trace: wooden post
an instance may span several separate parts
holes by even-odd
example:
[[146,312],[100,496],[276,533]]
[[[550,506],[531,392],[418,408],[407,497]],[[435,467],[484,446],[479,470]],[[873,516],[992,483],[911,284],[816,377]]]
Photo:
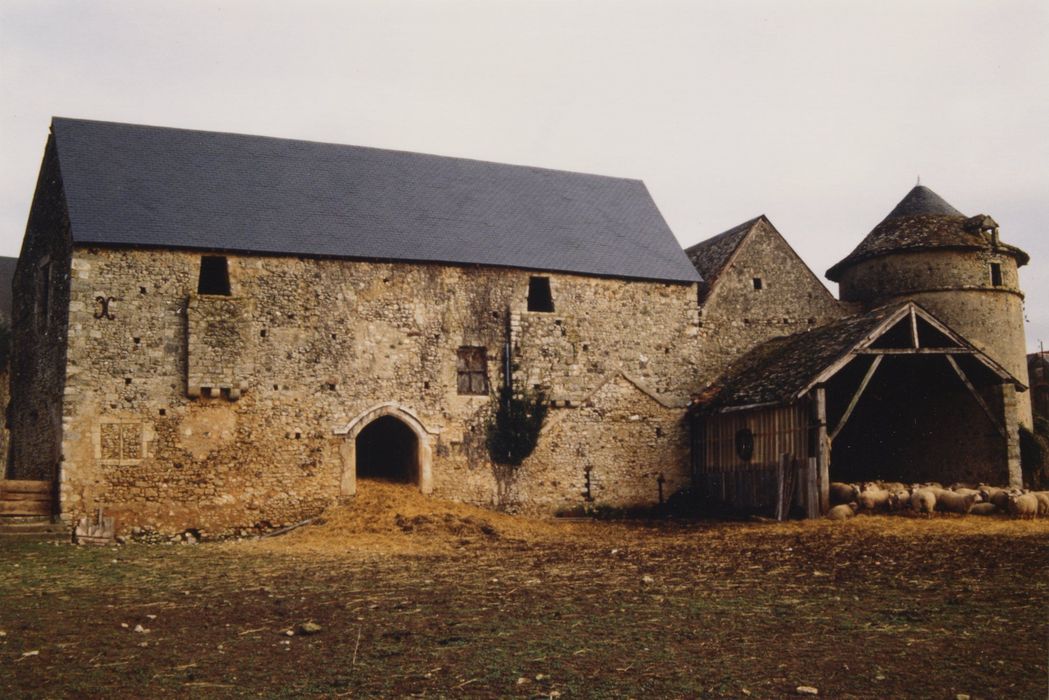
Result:
[[817,462],[818,472],[817,481],[819,489],[819,508],[821,514],[825,514],[829,509],[829,478],[830,456],[830,443],[827,431],[826,391],[825,386],[821,385],[815,389],[815,403],[817,427]]
[[803,480],[803,490],[806,513],[806,517],[811,519],[820,517],[818,489],[817,479],[818,469],[817,458],[812,457],[807,460],[804,468],[805,476]]
[[784,520],[784,496],[786,472],[789,456],[788,454],[783,454],[778,462],[777,475],[777,498],[775,512],[775,517],[778,522]]

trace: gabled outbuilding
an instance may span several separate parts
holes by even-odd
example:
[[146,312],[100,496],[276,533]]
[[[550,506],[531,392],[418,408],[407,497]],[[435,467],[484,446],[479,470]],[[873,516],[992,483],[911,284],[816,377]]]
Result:
[[827,509],[830,480],[973,481],[1019,484],[1020,477],[1015,393],[1027,388],[1007,370],[915,302],[901,302],[850,316],[816,329],[765,342],[743,356],[692,401],[694,479],[706,499],[745,509],[772,509],[784,514],[793,502],[803,505],[811,517]]
[[702,278],[699,291],[701,330],[705,360],[713,377],[746,351],[769,339],[809,330],[842,317],[847,313],[764,214],[686,249],[686,253]]

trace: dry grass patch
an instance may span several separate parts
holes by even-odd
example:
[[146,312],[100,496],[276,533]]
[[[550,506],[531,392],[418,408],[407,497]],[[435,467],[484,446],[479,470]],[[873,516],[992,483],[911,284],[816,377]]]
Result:
[[[408,696],[565,697],[790,697],[801,684],[818,687],[823,697],[1045,697],[1049,594],[1049,522],[970,518],[859,517],[846,522],[738,523],[580,523],[518,518],[424,497],[406,488],[384,485],[325,515],[325,522],[268,540],[210,545],[81,549],[65,546],[0,541],[0,697],[403,697]],[[315,635],[285,634],[310,620],[321,627]]]

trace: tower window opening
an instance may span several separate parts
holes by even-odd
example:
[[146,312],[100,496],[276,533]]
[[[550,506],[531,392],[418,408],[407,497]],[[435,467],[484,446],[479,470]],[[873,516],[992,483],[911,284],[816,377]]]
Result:
[[752,280],[753,288],[756,290],[763,290],[763,282],[762,278],[758,277],[754,277]]
[[1002,275],[1001,264],[993,262],[990,265],[990,273],[992,285],[997,287],[1003,285],[1003,280]]
[[228,266],[228,259],[224,256],[202,256],[197,290],[198,294],[223,295],[230,295],[230,286]]
[[554,305],[551,292],[550,281],[548,277],[540,277],[534,276],[529,278],[529,284],[527,305],[528,311],[547,312],[554,312]]

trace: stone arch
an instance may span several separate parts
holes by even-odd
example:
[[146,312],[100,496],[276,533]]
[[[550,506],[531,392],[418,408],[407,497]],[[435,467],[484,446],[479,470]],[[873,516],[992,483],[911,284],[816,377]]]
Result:
[[381,417],[390,416],[399,420],[413,432],[418,443],[417,458],[418,487],[423,494],[432,493],[432,454],[431,437],[437,433],[427,429],[417,415],[409,409],[395,402],[387,402],[371,407],[353,419],[343,427],[334,429],[334,434],[345,436],[340,452],[342,463],[342,474],[340,484],[340,494],[344,496],[356,495],[357,480],[357,437],[363,429]]

